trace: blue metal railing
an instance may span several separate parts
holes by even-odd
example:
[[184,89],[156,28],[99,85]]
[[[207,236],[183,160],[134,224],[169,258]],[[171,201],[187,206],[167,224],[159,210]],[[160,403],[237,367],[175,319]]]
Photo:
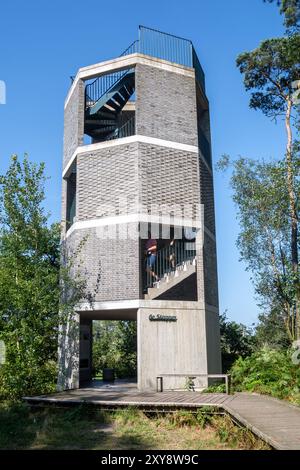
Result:
[[[139,26],[139,39],[133,42],[120,56],[120,57],[136,53],[140,53],[172,62],[195,69],[196,78],[205,92],[205,76],[199,60],[191,41],[186,39],[143,26]],[[91,83],[86,86],[86,108],[90,107],[114,86],[127,72],[123,70],[111,73],[107,75],[100,76]]]
[[199,60],[191,41],[183,38],[166,33],[139,25],[139,39],[133,42],[121,55],[122,56],[137,53],[148,55],[169,61],[195,69],[196,78],[205,92],[205,76]]
[[127,55],[128,55],[139,52],[139,40],[135,40],[121,55],[120,53],[120,57]]
[[193,67],[191,53],[191,41],[153,29],[142,26],[139,26],[139,45],[140,53],[163,59],[189,67]]
[[100,98],[110,91],[110,89],[114,87],[126,74],[133,69],[125,69],[127,70],[122,70],[98,77],[91,83],[86,85],[85,92],[85,108],[87,109],[94,105]]

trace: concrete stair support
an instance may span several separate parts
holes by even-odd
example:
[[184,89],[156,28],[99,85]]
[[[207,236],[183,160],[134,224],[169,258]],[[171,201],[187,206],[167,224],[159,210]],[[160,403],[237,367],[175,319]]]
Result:
[[154,299],[161,295],[181,282],[187,278],[191,275],[196,272],[196,264],[195,260],[190,260],[192,261],[187,261],[176,267],[176,270],[166,274],[162,279],[155,283],[153,287],[149,288],[147,294],[145,294],[145,299],[150,300]]

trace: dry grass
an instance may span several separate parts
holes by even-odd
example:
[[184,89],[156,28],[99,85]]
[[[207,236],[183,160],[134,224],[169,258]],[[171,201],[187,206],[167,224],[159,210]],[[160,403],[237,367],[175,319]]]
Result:
[[11,406],[0,405],[0,449],[74,449],[123,450],[154,449],[185,450],[212,449],[216,450],[233,449],[264,449],[268,447],[246,430],[238,428],[227,416],[212,417],[204,410],[197,415],[187,412],[179,412],[167,414],[147,414],[135,409],[122,410],[115,412],[103,412],[83,406],[75,409],[66,409],[48,408],[32,410],[24,404]]

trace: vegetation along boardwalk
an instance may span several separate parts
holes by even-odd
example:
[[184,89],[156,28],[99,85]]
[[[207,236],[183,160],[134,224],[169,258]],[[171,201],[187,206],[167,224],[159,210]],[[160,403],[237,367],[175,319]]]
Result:
[[300,449],[300,408],[279,400],[257,394],[239,393],[232,395],[227,395],[220,393],[205,393],[182,391],[166,391],[161,393],[149,392],[142,392],[132,389],[128,389],[123,391],[110,389],[106,390],[101,390],[94,388],[83,388],[47,395],[23,398],[31,405],[47,405],[51,404],[67,406],[87,403],[107,408],[116,408],[134,406],[146,410],[153,410],[168,411],[176,409],[195,409],[206,406],[217,408],[230,414],[233,419],[246,427],[276,449]]

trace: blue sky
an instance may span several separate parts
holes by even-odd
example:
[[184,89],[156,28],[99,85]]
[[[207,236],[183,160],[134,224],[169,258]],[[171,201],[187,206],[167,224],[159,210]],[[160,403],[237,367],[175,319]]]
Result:
[[[236,158],[240,155],[256,158],[278,158],[285,148],[281,122],[276,125],[248,107],[249,98],[243,89],[242,78],[235,66],[236,56],[241,52],[255,48],[263,39],[283,35],[282,20],[275,5],[266,4],[261,0],[140,0],[104,2],[97,0],[82,1],[74,0],[11,0],[1,3],[0,52],[0,79],[7,83],[7,105],[0,105],[0,174],[7,168],[11,153],[22,154],[27,151],[33,161],[46,161],[46,171],[50,179],[47,186],[47,208],[51,211],[53,220],[59,219],[63,125],[63,102],[70,84],[70,77],[80,67],[118,56],[137,37],[139,24],[192,39],[206,75],[207,93],[210,101],[213,153],[215,163],[224,152]],[[215,188],[217,221],[220,304],[221,311],[228,309],[229,318],[249,324],[256,320],[258,311],[250,278],[239,258],[235,243],[239,230],[228,181],[229,175],[215,174]]]

